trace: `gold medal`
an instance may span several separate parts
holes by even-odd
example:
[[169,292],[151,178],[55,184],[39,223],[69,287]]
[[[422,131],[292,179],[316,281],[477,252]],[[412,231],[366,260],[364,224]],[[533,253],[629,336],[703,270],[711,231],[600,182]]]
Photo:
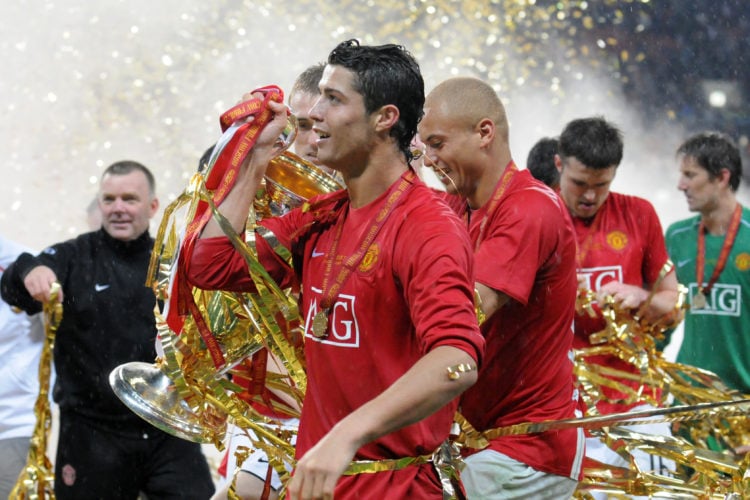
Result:
[[707,301],[706,297],[700,289],[692,298],[692,309],[702,309],[706,307]]
[[327,336],[328,322],[328,309],[324,309],[316,313],[313,319],[312,324],[312,329],[313,335],[317,338],[323,338]]

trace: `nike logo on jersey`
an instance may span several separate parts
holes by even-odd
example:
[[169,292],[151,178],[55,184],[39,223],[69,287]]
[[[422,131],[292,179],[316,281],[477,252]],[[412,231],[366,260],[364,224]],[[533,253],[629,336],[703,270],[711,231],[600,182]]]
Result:
[[689,263],[692,259],[693,258],[689,258],[687,259],[681,260],[676,263],[678,268],[682,267]]
[[100,292],[109,288],[111,286],[108,284],[100,284],[96,283],[94,287],[96,292]]
[[324,252],[318,252],[317,249],[314,249],[311,255],[312,259],[313,258],[319,257],[324,255]]

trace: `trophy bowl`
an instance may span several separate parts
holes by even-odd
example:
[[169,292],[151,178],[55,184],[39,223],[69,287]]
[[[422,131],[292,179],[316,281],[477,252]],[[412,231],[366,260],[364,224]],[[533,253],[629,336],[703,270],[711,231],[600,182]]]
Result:
[[173,382],[155,365],[143,362],[133,361],[118,366],[110,373],[109,381],[113,390],[120,400],[133,412],[157,428],[165,432],[189,441],[205,443],[210,442],[205,433],[205,425],[191,409],[186,401],[180,397]]

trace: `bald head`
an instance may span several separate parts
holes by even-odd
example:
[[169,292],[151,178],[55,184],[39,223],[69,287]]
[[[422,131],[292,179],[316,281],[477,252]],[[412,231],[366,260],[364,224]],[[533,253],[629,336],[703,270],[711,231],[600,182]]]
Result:
[[418,127],[419,137],[425,146],[425,164],[434,170],[448,191],[466,197],[469,207],[480,208],[488,200],[503,171],[512,160],[508,138],[508,126],[504,108],[495,91],[481,80],[463,77],[446,80],[434,88],[425,101],[425,113]]
[[508,124],[504,106],[494,90],[486,83],[478,79],[469,77],[457,77],[446,80],[435,87],[428,95],[425,102],[425,108],[439,109],[441,114],[452,119],[455,125],[473,128],[483,119],[490,119],[495,125],[498,136],[507,143],[509,139]]

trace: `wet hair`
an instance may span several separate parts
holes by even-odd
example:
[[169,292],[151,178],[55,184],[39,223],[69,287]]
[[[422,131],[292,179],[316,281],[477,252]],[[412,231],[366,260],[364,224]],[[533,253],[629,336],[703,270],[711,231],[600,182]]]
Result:
[[134,171],[139,171],[144,174],[148,182],[150,194],[153,196],[155,193],[156,185],[154,176],[148,168],[138,162],[129,160],[125,160],[116,162],[108,166],[102,174],[101,178],[103,179],[106,175],[126,175]]
[[417,61],[403,46],[392,44],[373,46],[360,45],[357,40],[352,39],[341,43],[330,52],[327,64],[341,66],[355,73],[353,85],[355,90],[363,96],[366,112],[369,114],[386,105],[395,105],[399,110],[399,120],[390,131],[390,135],[396,139],[399,149],[410,159],[410,142],[416,134],[418,122],[422,119],[424,102],[424,82]]
[[300,93],[304,93],[314,95],[320,95],[319,84],[325,67],[325,63],[318,63],[307,68],[299,75],[295,81],[289,96],[290,101],[295,94]]
[[590,117],[571,121],[565,127],[559,138],[558,148],[559,154],[563,160],[567,158],[574,157],[586,167],[596,169],[603,169],[619,165],[623,156],[623,143],[622,132],[616,127],[601,117]]
[[529,152],[526,163],[526,167],[534,177],[548,186],[555,188],[559,185],[560,174],[555,164],[555,156],[558,151],[558,140],[555,138],[543,137],[536,142]]
[[696,134],[686,140],[677,150],[676,155],[694,158],[698,165],[707,171],[711,180],[720,175],[722,169],[727,169],[730,174],[729,185],[732,191],[737,191],[742,175],[742,162],[739,149],[735,143],[728,135],[718,132],[709,131]]

